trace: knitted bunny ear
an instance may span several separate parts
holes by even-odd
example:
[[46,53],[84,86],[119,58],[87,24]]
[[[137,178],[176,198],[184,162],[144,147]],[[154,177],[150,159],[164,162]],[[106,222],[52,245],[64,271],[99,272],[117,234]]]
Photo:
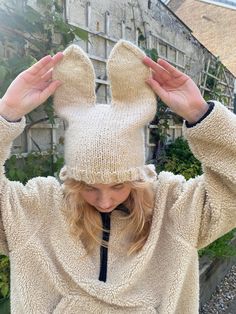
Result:
[[151,70],[143,64],[142,59],[144,58],[145,54],[141,49],[129,42],[124,40],[120,40],[114,47],[110,55],[107,66],[108,74],[109,78],[111,82],[112,100],[113,105],[119,105],[123,104],[127,107],[129,104],[139,103],[145,101],[145,102],[155,106],[156,111],[156,97],[154,93],[149,86],[145,83],[146,79],[151,76]]
[[59,80],[63,83],[56,91],[54,95],[54,108],[56,113],[61,117],[69,120],[79,114],[80,109],[90,106],[94,105],[96,103],[95,88],[95,76],[94,69],[92,63],[88,57],[82,49],[76,45],[71,45],[63,52],[64,56],[61,62],[54,68],[53,73],[53,79]]

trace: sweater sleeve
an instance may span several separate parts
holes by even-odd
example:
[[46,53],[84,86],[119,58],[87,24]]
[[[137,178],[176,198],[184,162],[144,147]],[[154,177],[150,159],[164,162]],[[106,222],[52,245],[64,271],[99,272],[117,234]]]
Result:
[[59,189],[59,183],[54,177],[42,178],[36,178],[29,180],[26,185],[15,181],[9,181],[6,177],[4,171],[4,163],[9,156],[13,140],[21,134],[25,126],[25,117],[20,122],[10,123],[0,116],[0,141],[1,145],[0,154],[0,232],[0,252],[7,255],[12,251],[22,246],[40,227],[46,217],[46,209],[48,205],[48,197],[55,194],[53,190]]
[[225,107],[218,102],[215,102],[215,105],[211,113],[200,123],[190,128],[184,127],[184,133],[189,143],[191,149],[196,158],[201,161],[204,174],[201,177],[189,182],[188,184],[190,191],[192,186],[195,192],[192,192],[192,197],[195,198],[195,209],[203,209],[193,213],[195,218],[190,219],[192,231],[197,228],[196,233],[198,235],[196,245],[198,249],[206,246],[224,234],[236,227],[236,116]]
[[[6,179],[4,173],[4,164],[7,158],[9,157],[12,144],[13,140],[22,132],[25,126],[25,118],[21,119],[21,121],[16,123],[10,123],[0,116],[0,141],[1,145],[0,154],[0,180],[1,192],[3,186],[6,181]],[[1,205],[0,218],[0,253],[8,254],[8,247],[7,242],[4,225],[3,222],[3,210]],[[2,201],[3,197],[2,193],[0,193],[0,201]]]

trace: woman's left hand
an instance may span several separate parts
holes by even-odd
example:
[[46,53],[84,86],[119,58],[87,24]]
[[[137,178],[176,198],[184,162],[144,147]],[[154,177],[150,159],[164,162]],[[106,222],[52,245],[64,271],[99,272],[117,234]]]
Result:
[[150,67],[153,71],[153,76],[148,79],[147,82],[153,90],[161,99],[166,105],[177,114],[182,117],[190,123],[196,122],[205,114],[208,109],[208,105],[207,104],[201,95],[200,91],[194,82],[190,77],[178,70],[166,61],[162,59],[160,59],[156,62],[149,58],[148,56],[143,59],[144,64]]

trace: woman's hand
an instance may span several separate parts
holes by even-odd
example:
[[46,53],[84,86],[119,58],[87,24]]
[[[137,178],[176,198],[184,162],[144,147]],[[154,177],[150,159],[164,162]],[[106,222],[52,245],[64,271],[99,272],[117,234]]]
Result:
[[200,91],[194,82],[190,77],[178,70],[163,59],[158,59],[157,63],[150,59],[148,56],[143,59],[144,64],[150,67],[153,71],[153,75],[147,82],[156,94],[160,97],[163,102],[167,105],[177,114],[182,117],[190,123],[196,122],[208,111],[208,106],[201,95]]
[[16,78],[11,84],[3,97],[0,101],[0,115],[9,121],[16,121],[18,120],[41,104],[46,101],[46,99],[54,93],[57,87],[61,85],[61,82],[56,80],[52,82],[52,70],[55,65],[62,59],[64,53],[60,52],[52,57],[50,55],[46,56],[33,65],[28,69],[19,74]]

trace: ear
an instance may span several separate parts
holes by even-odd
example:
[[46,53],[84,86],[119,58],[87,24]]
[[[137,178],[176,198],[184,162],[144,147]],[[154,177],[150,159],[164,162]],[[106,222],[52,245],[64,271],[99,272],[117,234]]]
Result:
[[75,45],[71,45],[63,52],[64,56],[61,62],[54,68],[53,73],[53,79],[61,80],[62,84],[56,91],[54,95],[54,107],[57,114],[61,117],[67,120],[77,115],[77,111],[79,113],[80,108],[94,105],[96,103],[95,86],[95,75],[93,65],[92,63],[86,54],[79,46]]
[[151,76],[151,70],[143,64],[142,60],[146,54],[143,51],[133,44],[129,42],[124,40],[120,40],[114,47],[110,55],[107,65],[108,75],[111,83],[112,101],[113,105],[119,105],[125,104],[125,106],[135,103],[141,103],[144,99],[146,103],[156,103],[156,97],[154,93],[145,81]]

